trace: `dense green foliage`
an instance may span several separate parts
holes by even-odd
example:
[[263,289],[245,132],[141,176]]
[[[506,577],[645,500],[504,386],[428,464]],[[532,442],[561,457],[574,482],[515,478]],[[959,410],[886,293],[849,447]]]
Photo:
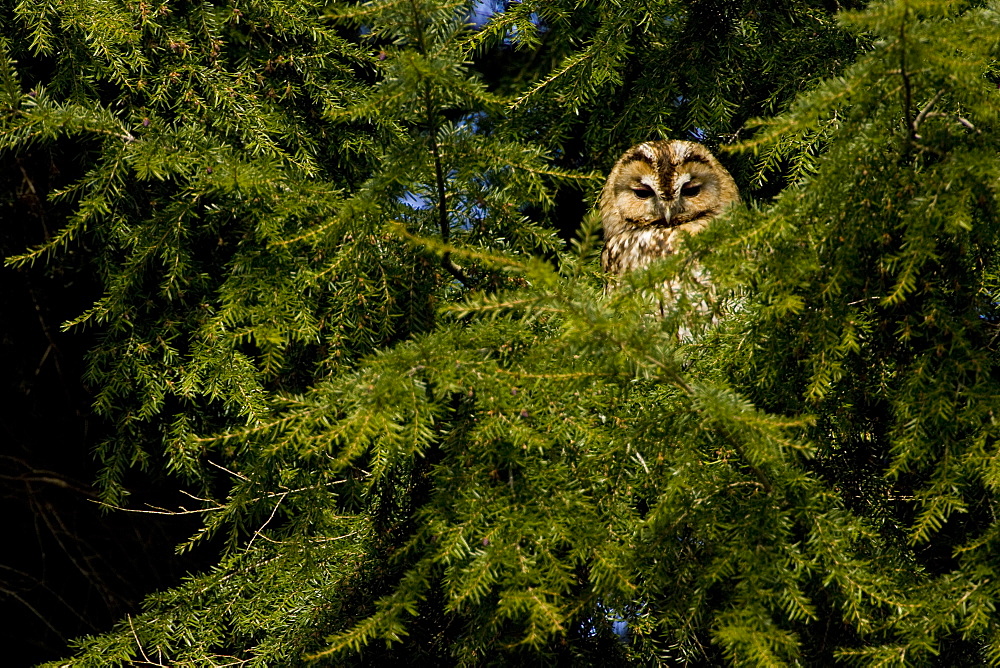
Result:
[[[147,599],[144,610],[107,633],[78,641],[72,665],[276,665],[420,662],[451,664],[946,665],[1000,663],[996,429],[1000,148],[996,71],[1000,20],[995,3],[892,0],[861,9],[817,2],[532,0],[493,7],[441,0],[376,0],[368,3],[75,1],[39,3],[0,4],[0,153],[62,166],[44,205],[60,231],[7,262],[19,271],[40,271],[82,254],[103,291],[67,328],[99,332],[86,375],[110,435],[98,451],[106,503],[128,506],[131,470],[166,472],[195,499],[203,527],[182,549],[201,543],[219,551],[216,566]],[[598,220],[586,212],[614,158],[637,140],[695,136],[720,152],[746,202],[672,256],[605,296],[596,264]],[[688,288],[655,319],[645,296],[670,275]],[[691,275],[696,261],[713,276],[711,292]]]

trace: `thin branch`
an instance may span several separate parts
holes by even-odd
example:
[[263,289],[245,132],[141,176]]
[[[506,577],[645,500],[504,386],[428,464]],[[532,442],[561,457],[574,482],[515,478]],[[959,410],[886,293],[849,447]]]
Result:
[[720,425],[719,431],[736,453],[752,471],[759,482],[763,487],[766,493],[771,493],[774,488],[773,483],[768,475],[749,460],[743,448],[729,432],[726,428]]
[[905,13],[904,18],[900,25],[900,33],[899,37],[900,47],[900,74],[903,86],[904,102],[904,121],[908,132],[907,137],[910,144],[915,144],[917,139],[914,122],[910,121],[912,114],[912,92],[910,80],[906,65],[906,35],[905,30],[909,16],[908,8]]
[[245,476],[239,473],[233,471],[225,467],[210,460],[206,459],[207,463],[225,472],[246,482],[250,482],[250,480]]
[[916,139],[923,139],[918,133],[919,127],[927,117],[933,107],[941,98],[945,91],[942,89],[937,92],[934,96],[920,111],[914,120],[911,125],[911,135]]
[[[104,502],[97,502],[101,507],[124,512],[142,514],[148,514],[174,516],[196,514],[201,514],[216,511],[224,507],[222,506],[211,508],[188,510],[184,509],[180,510],[158,509],[150,510],[127,508]],[[156,508],[154,505],[150,507]]]
[[170,668],[168,665],[152,661],[146,653],[135,629],[131,615],[127,615],[128,622],[134,639],[136,643],[137,648],[141,654],[147,665],[155,666],[159,668]]
[[[434,161],[435,176],[437,195],[437,204],[442,242],[447,246],[450,238],[450,222],[448,218],[446,185],[443,166],[439,146],[436,139],[437,127],[430,82],[424,80],[424,100],[426,105],[428,142]],[[417,45],[420,53],[426,57],[428,51],[423,28],[415,2],[411,0],[410,2]],[[470,286],[470,281],[463,268],[452,260],[450,251],[445,251],[442,257],[442,266],[465,286]]]
[[[954,116],[958,123],[964,127],[977,133],[982,135],[982,131],[974,126],[968,119],[956,114]],[[951,116],[951,114],[930,111],[927,115],[927,117],[936,117],[947,118]]]
[[[774,488],[773,482],[768,475],[754,464],[747,456],[745,451],[728,430],[723,426],[719,424],[719,432],[730,445],[737,454],[751,470],[766,492],[771,493]],[[689,396],[693,396],[694,390],[677,371],[650,355],[645,355],[644,358],[668,374],[668,380],[678,387]],[[619,344],[624,351],[624,345]]]
[[259,535],[266,540],[270,540],[262,533],[274,518],[279,507],[290,492],[287,491],[279,495],[281,496],[276,503],[269,517],[260,528],[255,531],[245,549],[246,552],[249,552],[253,543]]
[[62,641],[65,641],[65,636],[49,621],[47,616],[37,609],[26,599],[16,592],[12,590],[4,588],[0,588],[0,593],[4,594],[15,600],[23,605],[32,613]]
[[[436,134],[437,128],[433,111],[431,90],[429,82],[425,82],[425,102],[427,106],[428,118],[428,133],[430,149],[434,159],[435,176],[438,201],[439,225],[443,244],[448,245],[450,238],[450,222],[448,218],[446,184],[439,146],[436,140]],[[454,262],[449,251],[445,251],[442,257],[442,266],[465,286],[470,286],[470,281],[462,267]]]
[[957,116],[958,122],[968,129],[974,131],[978,134],[983,133],[977,128],[969,121],[965,118],[961,116]]

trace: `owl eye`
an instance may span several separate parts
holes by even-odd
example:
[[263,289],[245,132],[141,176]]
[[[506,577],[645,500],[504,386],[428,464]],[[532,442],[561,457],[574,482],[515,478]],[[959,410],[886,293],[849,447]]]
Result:
[[639,198],[644,199],[654,196],[654,191],[650,186],[643,184],[638,185],[634,186],[633,185],[632,190],[635,196]]
[[698,195],[701,189],[701,184],[694,184],[690,182],[682,186],[681,191],[681,195],[685,197],[693,197]]

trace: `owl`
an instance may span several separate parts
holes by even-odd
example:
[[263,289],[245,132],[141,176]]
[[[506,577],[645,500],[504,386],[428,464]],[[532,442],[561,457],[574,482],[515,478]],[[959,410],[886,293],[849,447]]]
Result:
[[730,174],[705,147],[697,143],[677,140],[644,142],[626,151],[614,166],[603,189],[600,202],[605,242],[601,257],[603,270],[616,276],[645,267],[654,260],[673,253],[685,234],[693,234],[703,229],[729,205],[739,200],[738,190]]

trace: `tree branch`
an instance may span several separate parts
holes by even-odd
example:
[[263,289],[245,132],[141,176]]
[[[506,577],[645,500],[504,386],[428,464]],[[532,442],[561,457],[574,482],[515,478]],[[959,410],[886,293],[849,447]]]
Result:
[[[429,135],[429,142],[434,161],[436,185],[438,200],[437,204],[439,217],[439,224],[442,241],[446,246],[450,240],[450,223],[448,216],[446,199],[447,195],[443,166],[440,154],[440,150],[436,140],[436,127],[430,123],[433,120],[429,84],[425,84],[428,109],[429,125],[428,131]],[[452,260],[450,251],[445,251],[442,256],[442,266],[467,287],[470,282],[462,267],[458,265]]]
[[923,139],[918,133],[919,127],[928,116],[932,108],[941,98],[945,91],[943,89],[938,91],[930,101],[922,108],[913,121],[911,125],[911,136],[915,139]]
[[906,65],[906,37],[905,33],[906,23],[908,19],[908,9],[900,26],[900,34],[899,38],[900,48],[900,73],[903,86],[904,102],[904,121],[907,132],[908,143],[912,145],[916,143],[915,121],[911,121],[912,113],[912,92],[910,80]]
[[[450,222],[448,218],[446,183],[439,145],[436,140],[437,126],[430,83],[424,80],[424,95],[427,114],[427,128],[429,145],[434,161],[435,176],[437,195],[437,205],[440,231],[443,244],[448,245],[450,238]],[[450,251],[445,251],[442,256],[442,267],[450,273],[465,286],[470,286],[470,281],[463,268],[452,260]],[[411,0],[410,3],[413,13],[414,31],[419,51],[422,55],[426,55],[428,51],[426,46],[423,28],[415,2]]]

